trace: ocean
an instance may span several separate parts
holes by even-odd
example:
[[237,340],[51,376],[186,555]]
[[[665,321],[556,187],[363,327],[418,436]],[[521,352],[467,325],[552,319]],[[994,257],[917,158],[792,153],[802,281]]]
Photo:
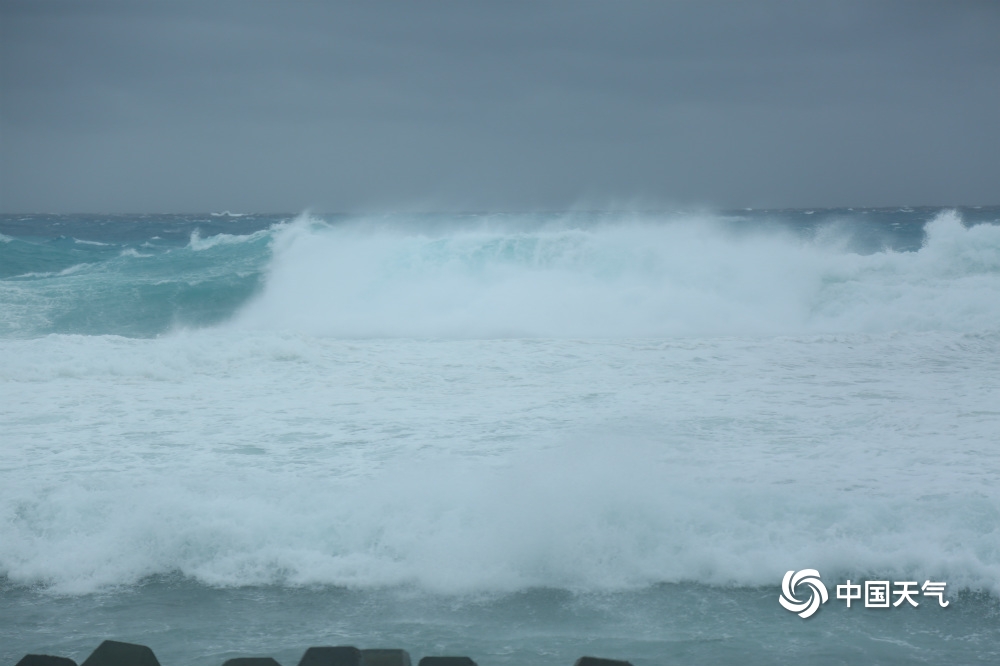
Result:
[[[230,657],[268,655],[293,666],[308,646],[399,647],[414,655],[468,654],[482,666],[569,666],[583,654],[629,660],[636,666],[679,664],[1000,664],[1000,207],[370,215],[0,215],[0,664],[12,664],[29,652],[83,659],[105,638],[149,645],[164,666],[219,665]],[[809,570],[816,576],[783,592],[785,573]],[[889,607],[868,603],[880,583],[888,584]]]

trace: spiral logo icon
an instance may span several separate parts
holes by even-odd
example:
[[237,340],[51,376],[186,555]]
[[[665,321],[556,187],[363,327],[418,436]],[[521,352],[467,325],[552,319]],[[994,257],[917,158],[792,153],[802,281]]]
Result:
[[[779,602],[785,609],[796,613],[803,619],[810,617],[819,609],[820,605],[828,601],[828,592],[824,584],[820,579],[819,571],[812,569],[806,569],[797,572],[789,571],[784,575],[782,583],[782,592]],[[810,588],[808,600],[800,601],[795,593],[800,583]]]

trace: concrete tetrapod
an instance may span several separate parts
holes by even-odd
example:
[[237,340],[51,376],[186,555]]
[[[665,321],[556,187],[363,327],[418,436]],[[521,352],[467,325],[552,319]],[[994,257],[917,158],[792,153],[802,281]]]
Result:
[[575,662],[574,666],[632,666],[631,662],[620,660],[615,660],[584,656]]
[[419,666],[477,666],[475,662],[470,658],[465,656],[431,656],[422,658],[419,663]]
[[18,662],[16,666],[77,666],[76,662],[69,658],[56,656],[46,655],[29,654],[24,657]]
[[297,666],[364,666],[364,661],[361,650],[352,646],[338,646],[336,647],[312,647],[307,649]]
[[105,640],[98,647],[80,666],[161,666],[150,648],[146,646],[109,640]]

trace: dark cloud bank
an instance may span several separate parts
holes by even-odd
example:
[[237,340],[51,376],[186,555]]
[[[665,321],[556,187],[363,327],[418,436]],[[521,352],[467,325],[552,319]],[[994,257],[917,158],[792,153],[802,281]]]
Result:
[[1000,2],[373,2],[367,3],[189,2],[0,2],[0,212],[299,210],[345,211],[386,208],[508,210],[625,205],[805,206],[999,203],[1000,194]]

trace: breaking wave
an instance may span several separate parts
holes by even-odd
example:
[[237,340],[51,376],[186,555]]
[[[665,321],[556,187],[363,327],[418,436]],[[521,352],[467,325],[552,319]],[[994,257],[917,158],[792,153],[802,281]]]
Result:
[[865,255],[847,250],[844,236],[829,232],[806,239],[781,230],[749,231],[706,218],[654,223],[642,220],[584,227],[555,223],[522,230],[503,223],[437,231],[399,223],[387,226],[363,221],[332,226],[304,218],[274,232],[273,253],[262,292],[233,319],[238,327],[281,329],[344,337],[416,337],[420,338],[722,336],[942,330],[995,330],[1000,323],[1000,225],[964,226],[956,212],[945,212],[926,225],[925,245],[917,252],[882,250]]

